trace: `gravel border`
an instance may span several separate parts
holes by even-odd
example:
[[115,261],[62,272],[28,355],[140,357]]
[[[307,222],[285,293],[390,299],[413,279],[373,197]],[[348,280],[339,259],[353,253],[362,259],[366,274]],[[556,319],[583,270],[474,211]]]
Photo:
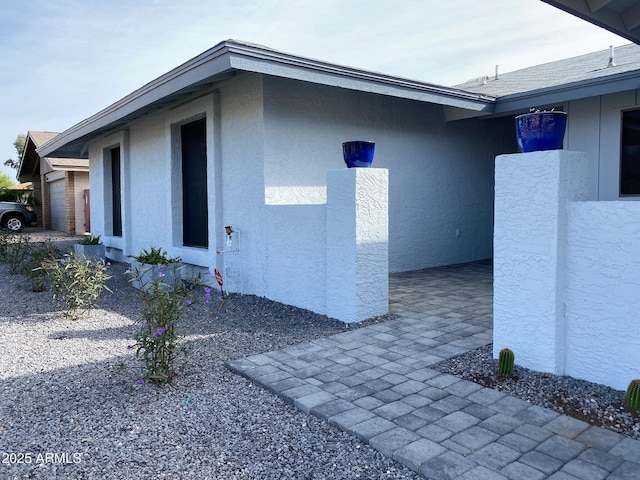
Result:
[[124,272],[128,265],[113,263],[109,267],[111,293],[105,292],[94,309],[78,321],[66,320],[51,299],[51,292],[31,293],[26,277],[9,274],[6,265],[0,264],[0,415],[0,461],[0,479],[92,479],[163,478],[172,479],[416,479],[420,476],[318,418],[305,414],[224,367],[226,361],[276,349],[358,327],[251,295],[227,297],[218,317],[214,317],[215,303],[193,305],[181,327],[194,346],[190,360],[175,383],[169,386],[135,385],[140,365],[126,349],[136,329],[139,310]]
[[502,378],[497,375],[497,361],[493,359],[492,344],[434,365],[433,369],[463,378],[529,402],[584,421],[592,425],[599,426],[625,435],[631,438],[640,440],[640,413],[629,409],[624,404],[625,392],[602,385],[569,377],[537,372],[515,365],[512,377]]

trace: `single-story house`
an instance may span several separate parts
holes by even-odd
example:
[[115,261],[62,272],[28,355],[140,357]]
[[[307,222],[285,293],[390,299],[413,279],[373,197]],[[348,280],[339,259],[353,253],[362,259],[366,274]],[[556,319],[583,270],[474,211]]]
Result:
[[[477,80],[452,88],[365,71],[296,56],[232,39],[221,43],[48,141],[37,150],[41,156],[88,157],[91,171],[93,233],[102,235],[110,258],[124,260],[150,246],[161,247],[198,269],[220,269],[227,291],[255,294],[350,321],[387,312],[387,274],[494,257],[494,185],[496,198],[496,257],[512,250],[501,241],[510,224],[503,224],[509,178],[503,176],[501,154],[517,152],[512,117],[533,107],[560,109],[570,114],[564,149],[583,152],[590,162],[579,163],[589,209],[625,205],[627,227],[632,233],[637,226],[636,170],[621,168],[621,154],[638,163],[635,136],[621,144],[622,132],[636,129],[640,112],[640,47],[632,45]],[[578,285],[593,274],[578,260],[590,245],[554,258],[556,277],[554,303],[567,303],[567,316],[577,318],[587,313],[581,306],[567,277]],[[341,143],[350,140],[376,141],[373,169],[343,169]],[[544,245],[544,251],[566,250],[568,232],[579,238],[563,214],[550,221],[562,226],[555,246]],[[560,362],[541,366],[530,363],[540,369],[586,375]],[[626,245],[616,250],[617,260],[639,256]],[[499,346],[513,326],[503,329],[499,320],[495,346]],[[597,321],[609,322],[605,304]],[[516,218],[520,225],[536,224],[525,216]],[[616,300],[624,310],[628,295]],[[534,286],[533,295],[550,296]],[[631,191],[620,189],[630,177]],[[499,276],[509,271],[498,266]],[[592,285],[595,296],[600,286]]]
[[[495,107],[495,98],[461,90],[364,71],[291,55],[253,44],[230,40],[219,44],[47,142],[37,151],[44,156],[89,157],[93,199],[91,213],[92,233],[102,235],[109,257],[124,260],[150,246],[157,246],[195,266],[221,270],[227,290],[250,293],[350,320],[387,312],[387,273],[490,258],[492,254],[493,216],[493,158],[500,153],[517,151],[511,117],[469,118],[451,122],[446,119],[490,113]],[[327,238],[327,232],[340,236],[355,226],[327,227],[328,171],[344,169],[342,142],[350,140],[375,140],[374,170],[388,169],[388,229],[358,227],[359,245],[383,245],[389,256],[374,264],[376,272],[348,269],[344,263],[332,266],[326,247],[339,245],[341,238]],[[381,284],[364,290],[374,293],[376,308],[346,314],[338,310],[345,301],[333,292],[348,273],[354,278],[379,277]],[[225,226],[231,226],[236,232],[227,238]],[[362,242],[363,230],[375,238]]]
[[80,235],[90,231],[89,186],[89,161],[85,158],[58,158],[49,156],[41,157],[36,151],[39,147],[59,134],[52,132],[28,131],[26,138],[24,150],[18,168],[18,179],[22,182],[31,182],[33,186],[33,202],[38,218],[37,226],[67,233],[71,235]]

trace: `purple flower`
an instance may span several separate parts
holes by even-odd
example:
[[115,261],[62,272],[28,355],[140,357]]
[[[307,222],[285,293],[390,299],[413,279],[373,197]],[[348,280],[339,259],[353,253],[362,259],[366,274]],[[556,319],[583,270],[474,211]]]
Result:
[[206,294],[210,294],[211,289],[209,289],[211,288],[206,286],[205,285],[204,290]]
[[64,265],[65,264],[65,260],[63,259],[61,259],[60,262],[61,265]]
[[186,298],[185,301],[186,305],[190,305],[192,304],[192,300],[190,298]]
[[107,262],[107,266],[111,266],[111,263],[109,262]]
[[212,273],[209,269],[206,273],[206,275],[212,275]]
[[139,378],[136,382],[137,385],[142,385],[144,382],[143,378]]
[[129,350],[130,350],[134,347],[131,345],[127,345],[126,349]]
[[162,272],[159,272],[158,274],[158,278],[164,278],[165,276],[166,275]]
[[156,337],[163,334],[165,330],[161,327],[157,329],[156,332],[154,332],[152,336],[155,337]]

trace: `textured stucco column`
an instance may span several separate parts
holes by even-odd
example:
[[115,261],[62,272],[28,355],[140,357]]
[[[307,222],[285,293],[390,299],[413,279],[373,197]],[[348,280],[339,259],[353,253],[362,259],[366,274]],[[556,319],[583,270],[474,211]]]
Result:
[[327,172],[327,211],[326,215],[327,237],[327,315],[346,322],[359,321],[388,312],[388,170],[375,168],[352,168],[331,171]]
[[566,294],[567,220],[569,201],[591,199],[590,164],[585,153],[557,150],[500,156],[496,157],[495,176],[494,277],[494,357],[504,347],[511,348],[515,354],[516,364],[539,371],[563,374],[565,369],[566,338],[565,299]]

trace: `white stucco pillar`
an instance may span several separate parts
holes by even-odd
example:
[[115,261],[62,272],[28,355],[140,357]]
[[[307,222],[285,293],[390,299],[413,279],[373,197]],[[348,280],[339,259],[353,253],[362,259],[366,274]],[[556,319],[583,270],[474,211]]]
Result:
[[584,153],[559,150],[519,154],[503,155],[496,157],[495,176],[494,277],[494,358],[503,347],[511,348],[515,354],[516,364],[539,371],[563,375],[565,367],[565,299],[566,291],[567,219],[569,202],[576,200],[587,200],[591,198],[590,162]]
[[376,168],[346,168],[327,172],[327,212],[326,216],[327,244],[327,315],[346,322],[359,321],[388,312],[388,170]]

